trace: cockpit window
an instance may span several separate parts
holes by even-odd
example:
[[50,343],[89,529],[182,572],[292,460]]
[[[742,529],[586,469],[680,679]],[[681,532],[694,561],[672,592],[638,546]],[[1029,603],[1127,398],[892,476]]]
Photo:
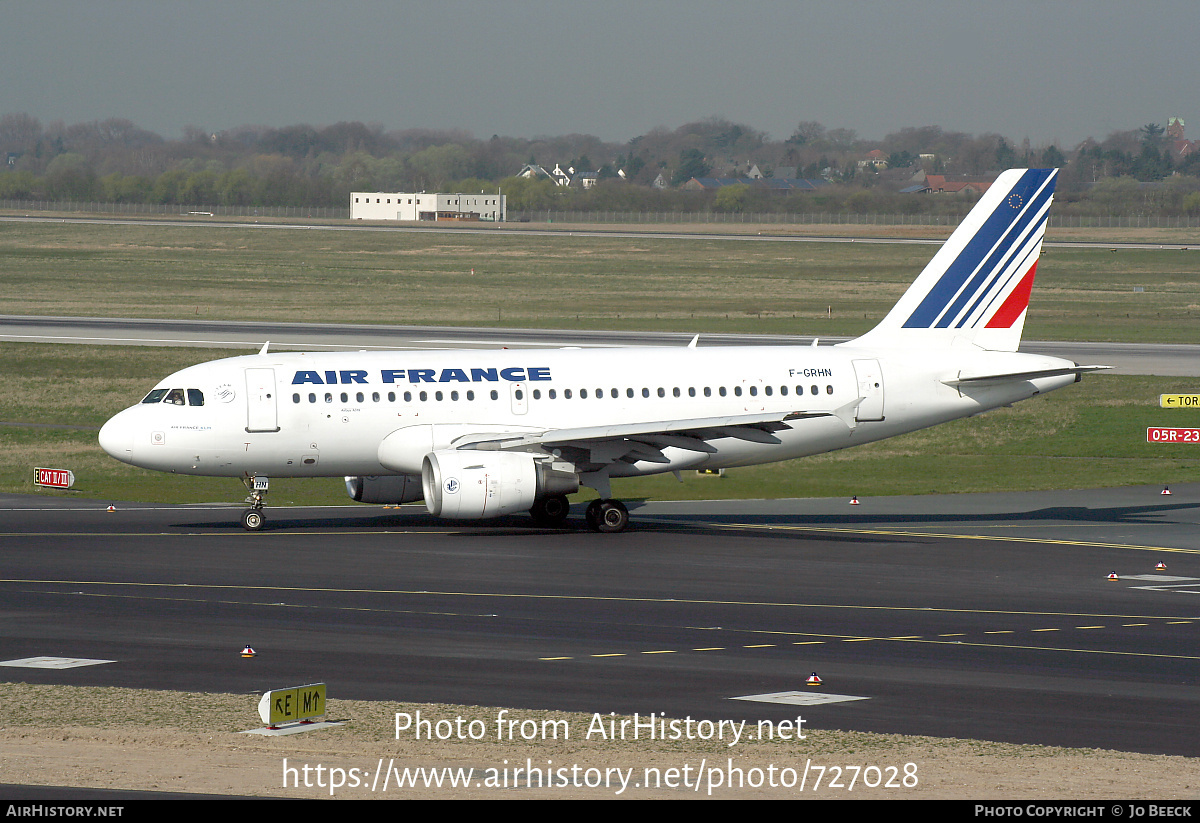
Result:
[[148,404],[157,403],[161,401],[163,397],[168,391],[167,389],[153,389],[141,402],[144,404]]
[[197,389],[192,389],[187,389],[188,400],[189,406],[204,406],[204,397],[203,392]]
[[179,405],[185,405],[184,390],[179,388],[169,390],[164,402]]

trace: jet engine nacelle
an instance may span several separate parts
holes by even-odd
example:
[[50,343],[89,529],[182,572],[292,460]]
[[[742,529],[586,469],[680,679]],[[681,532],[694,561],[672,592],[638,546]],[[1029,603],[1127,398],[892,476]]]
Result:
[[527,453],[513,452],[458,450],[438,450],[425,455],[422,468],[422,483],[427,510],[435,516],[463,519],[485,519],[529,510],[537,500],[553,495],[566,495],[579,490],[578,476],[568,467],[557,468],[549,460]]
[[420,477],[411,475],[383,476],[348,476],[344,478],[348,495],[355,501],[366,503],[387,504],[398,504],[416,501],[422,499],[422,485]]

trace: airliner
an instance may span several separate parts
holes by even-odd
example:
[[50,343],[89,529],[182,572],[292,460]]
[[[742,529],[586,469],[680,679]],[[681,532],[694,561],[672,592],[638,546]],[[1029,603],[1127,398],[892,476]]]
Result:
[[630,521],[627,507],[611,495],[612,479],[686,470],[731,468],[798,458],[880,440],[1001,407],[1068,385],[1096,368],[1057,358],[1017,353],[1054,189],[1057,169],[1015,169],[1002,173],[880,323],[858,339],[832,346],[707,347],[694,338],[685,347],[651,347],[299,353],[269,351],[199,364],[174,373],[102,427],[98,442],[109,455],[128,464],[164,472],[240,478],[249,491],[241,522],[247,530],[263,529],[270,477],[341,477],[352,500],[395,505],[423,499],[430,515],[473,521],[528,511],[539,524],[561,525],[569,515],[569,495],[586,486],[598,494],[585,511],[586,525],[597,532],[621,532]]

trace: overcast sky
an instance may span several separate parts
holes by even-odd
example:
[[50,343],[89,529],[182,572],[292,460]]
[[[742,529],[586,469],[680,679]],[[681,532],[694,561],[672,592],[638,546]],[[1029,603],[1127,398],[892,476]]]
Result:
[[321,126],[348,119],[381,124],[387,129],[464,129],[481,138],[585,133],[620,142],[652,130],[719,115],[786,139],[800,121],[813,120],[875,140],[899,128],[927,125],[1072,147],[1081,140],[1180,116],[1191,125],[1188,137],[1200,137],[1200,83],[1197,76],[1200,10],[1195,0],[965,0],[805,2],[801,0],[551,0],[392,2],[302,0],[177,2],[173,0],[9,0],[0,4],[0,113],[26,112],[46,124],[123,117],[166,137],[178,137],[186,124],[213,132],[244,124]]

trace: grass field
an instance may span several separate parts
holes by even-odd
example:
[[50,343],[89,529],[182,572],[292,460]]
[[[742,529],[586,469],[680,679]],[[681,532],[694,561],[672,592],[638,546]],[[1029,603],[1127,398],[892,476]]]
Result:
[[[932,246],[825,243],[771,243],[725,240],[513,235],[430,234],[312,229],[0,222],[0,293],[5,294],[3,313],[12,314],[605,329],[853,335],[866,330],[882,316],[935,251]],[[1126,250],[1052,248],[1044,253],[1026,332],[1028,339],[1195,343],[1200,311],[1200,251]]]
[[[1156,399],[1160,393],[1196,391],[1196,380],[1100,375],[1088,375],[1081,383],[1009,408],[874,444],[800,460],[733,470],[718,478],[685,473],[683,484],[670,475],[614,482],[614,494],[625,499],[779,498],[1073,488],[1200,481],[1200,453],[1195,446],[1145,443],[1147,425],[1196,425],[1194,414],[1159,410]],[[240,501],[244,491],[237,480],[174,476],[137,469],[108,458],[96,443],[96,430],[111,414],[138,401],[163,375],[203,360],[231,356],[228,350],[134,347],[128,348],[2,343],[0,352],[6,376],[0,407],[0,493],[35,493],[31,473],[35,466],[72,469],[78,481],[70,493],[43,490],[39,493],[100,499],[169,502]],[[349,503],[340,479],[280,480],[272,480],[271,505]],[[30,423],[79,428],[49,428],[11,423]]]

